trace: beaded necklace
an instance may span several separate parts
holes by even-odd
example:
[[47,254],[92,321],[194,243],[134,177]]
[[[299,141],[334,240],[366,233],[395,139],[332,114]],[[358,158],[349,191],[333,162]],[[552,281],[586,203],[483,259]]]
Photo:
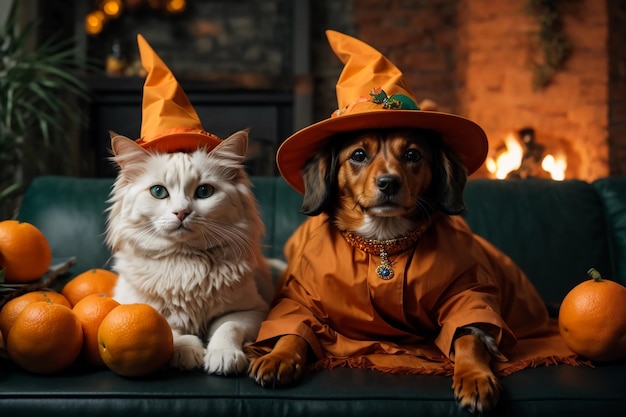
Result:
[[384,280],[389,280],[393,278],[394,274],[392,266],[393,262],[390,261],[388,257],[402,252],[415,245],[426,229],[427,226],[423,226],[406,235],[398,238],[385,240],[367,239],[348,231],[341,231],[344,238],[350,245],[369,254],[375,255],[380,257],[380,262],[376,270],[377,277]]

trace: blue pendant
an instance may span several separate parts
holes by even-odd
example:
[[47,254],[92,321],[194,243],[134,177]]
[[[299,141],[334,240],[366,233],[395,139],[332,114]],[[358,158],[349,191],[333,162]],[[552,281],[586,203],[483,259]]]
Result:
[[394,272],[392,268],[392,264],[389,261],[387,257],[387,253],[381,249],[380,256],[380,263],[376,269],[377,277],[383,280],[389,280],[393,278]]

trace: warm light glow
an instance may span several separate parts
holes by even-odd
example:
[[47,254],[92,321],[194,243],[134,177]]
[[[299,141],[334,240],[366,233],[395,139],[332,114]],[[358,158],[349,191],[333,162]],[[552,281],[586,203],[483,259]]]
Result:
[[564,156],[560,156],[555,159],[551,154],[547,154],[544,158],[542,162],[542,168],[547,172],[549,172],[553,180],[557,180],[559,181],[564,180],[565,176],[565,172],[567,167],[567,162]]
[[94,0],[98,9],[88,14],[85,19],[85,24],[86,32],[91,35],[97,35],[102,32],[106,23],[111,20],[119,18],[127,7],[130,10],[135,10],[140,8],[147,3],[151,8],[160,12],[165,12],[171,14],[176,14],[181,13],[186,10],[187,0]]
[[166,8],[167,12],[172,13],[178,13],[183,12],[186,6],[186,1],[184,0],[168,0],[166,6]]
[[101,5],[101,9],[105,14],[111,18],[116,18],[120,16],[122,12],[123,8],[121,0],[103,0]]
[[519,168],[522,161],[523,151],[522,147],[513,134],[509,134],[505,139],[505,144],[506,150],[496,157],[496,159],[490,158],[486,159],[486,167],[489,172],[495,175],[496,179],[505,179],[510,172]]
[[[504,139],[505,149],[495,157],[488,157],[485,162],[486,169],[497,179],[506,179],[511,172],[520,169],[524,155],[524,150],[521,142],[511,133]],[[564,181],[567,164],[566,157],[560,153],[556,157],[551,154],[546,154],[541,163],[542,169],[551,175],[552,180]]]
[[93,35],[97,35],[102,31],[104,23],[105,17],[104,12],[97,10],[87,15],[85,19],[85,29],[88,34]]

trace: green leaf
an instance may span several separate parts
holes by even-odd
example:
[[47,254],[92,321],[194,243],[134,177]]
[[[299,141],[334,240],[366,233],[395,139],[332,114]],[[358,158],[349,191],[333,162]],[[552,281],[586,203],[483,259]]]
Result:
[[[87,88],[77,74],[84,66],[77,63],[73,39],[62,39],[58,36],[51,36],[40,42],[34,43],[38,21],[23,22],[18,16],[18,8],[25,7],[24,2],[14,1],[4,25],[0,31],[0,217],[15,210],[16,196],[23,191],[23,184],[36,175],[49,173],[51,165],[61,168],[72,166],[69,153],[64,151],[70,146],[67,126],[84,126],[88,117],[86,104],[89,99]],[[24,180],[17,180],[23,175]]]

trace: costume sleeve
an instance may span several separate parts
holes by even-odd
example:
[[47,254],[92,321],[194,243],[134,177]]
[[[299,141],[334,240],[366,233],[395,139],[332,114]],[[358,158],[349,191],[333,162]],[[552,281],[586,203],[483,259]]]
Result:
[[517,341],[502,313],[503,302],[507,302],[503,290],[503,279],[507,279],[510,271],[503,271],[500,266],[502,259],[493,256],[497,250],[490,254],[485,250],[462,217],[458,216],[440,217],[435,225],[437,234],[436,245],[431,248],[431,252],[435,254],[437,267],[431,271],[445,271],[445,286],[438,294],[437,301],[432,307],[432,317],[442,329],[434,342],[444,354],[449,356],[452,350],[453,340],[457,329],[470,325],[483,329],[493,336],[497,341],[499,350],[506,355]]
[[291,279],[287,279],[288,283],[277,296],[268,316],[262,324],[258,335],[256,344],[259,344],[273,347],[279,336],[290,334],[295,334],[304,338],[307,342],[316,356],[320,358],[324,356],[323,351],[316,335],[317,332],[323,332],[325,327],[316,317],[313,304],[304,288],[295,280]]
[[473,325],[483,329],[495,337],[500,349],[505,355],[516,343],[515,337],[502,317],[500,312],[501,298],[499,289],[488,280],[477,280],[475,277],[477,273],[485,273],[479,266],[465,272],[449,289],[447,294],[440,298],[444,301],[436,307],[437,319],[441,327],[441,331],[434,342],[444,354],[449,356],[452,351],[452,344],[456,330],[464,326]]

